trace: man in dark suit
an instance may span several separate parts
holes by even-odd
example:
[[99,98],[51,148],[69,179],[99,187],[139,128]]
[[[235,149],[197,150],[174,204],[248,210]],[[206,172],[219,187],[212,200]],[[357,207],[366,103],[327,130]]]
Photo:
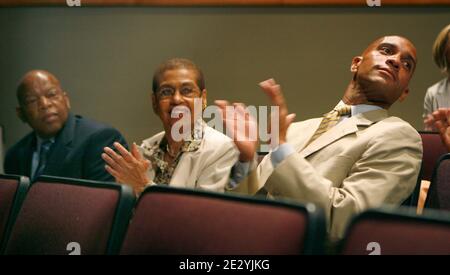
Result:
[[32,128],[33,132],[27,135],[7,151],[4,166],[5,173],[24,175],[34,180],[41,175],[48,175],[104,181],[113,181],[114,179],[105,169],[105,164],[101,157],[104,147],[111,147],[116,141],[126,146],[126,142],[120,132],[109,126],[70,113],[70,101],[68,95],[61,87],[57,78],[49,72],[40,70],[32,70],[25,75],[18,86],[17,95],[19,105],[16,109],[18,117]]

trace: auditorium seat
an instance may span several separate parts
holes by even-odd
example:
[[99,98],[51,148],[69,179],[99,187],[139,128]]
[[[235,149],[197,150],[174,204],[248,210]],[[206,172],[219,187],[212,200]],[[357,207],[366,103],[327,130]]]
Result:
[[423,147],[423,154],[422,173],[421,178],[424,180],[431,181],[434,169],[435,166],[441,156],[447,153],[447,150],[442,141],[439,134],[435,132],[419,131],[422,139]]
[[405,201],[404,206],[417,206],[419,198],[420,192],[421,182],[426,181],[431,182],[432,177],[434,169],[438,161],[441,156],[447,153],[447,150],[442,141],[439,134],[437,132],[419,131],[422,140],[423,148],[423,153],[421,167],[418,180],[415,188],[412,195]]
[[450,154],[446,154],[441,157],[438,162],[435,168],[428,193],[425,203],[425,209],[438,209],[443,210],[450,211]]
[[8,175],[0,174],[0,252],[3,245],[4,237],[8,235],[8,232],[11,226],[15,216],[19,210],[22,202],[26,194],[27,190],[29,186],[29,178],[16,175]]
[[448,214],[434,211],[419,216],[409,210],[408,209],[385,209],[369,210],[360,214],[354,218],[346,234],[340,250],[340,254],[353,255],[389,255],[402,254],[406,255],[423,254],[450,254],[450,217]]
[[264,255],[287,254],[320,254],[323,250],[323,241],[325,234],[325,225],[322,211],[311,204],[302,205],[258,199],[251,197],[207,192],[196,190],[180,189],[161,186],[151,186],[144,191],[138,201],[134,216],[130,224],[120,254],[143,254],[216,255]]
[[112,183],[43,176],[39,178],[31,186],[16,219],[6,244],[5,254],[114,254],[118,252],[134,203],[135,196],[129,186]]

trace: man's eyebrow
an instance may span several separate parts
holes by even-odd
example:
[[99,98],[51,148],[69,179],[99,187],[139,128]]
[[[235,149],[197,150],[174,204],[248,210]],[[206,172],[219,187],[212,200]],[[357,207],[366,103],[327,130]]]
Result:
[[[383,46],[387,46],[395,49],[397,50],[400,48],[396,45],[388,42],[383,42],[385,43],[379,43],[381,44],[377,47],[380,48]],[[417,62],[416,60],[411,54],[407,53],[408,54],[404,54],[406,55],[405,59],[411,60],[414,64],[414,66],[415,66]]]
[[383,46],[388,46],[392,48],[398,48],[397,45],[387,42],[382,42],[384,43],[380,43],[377,48],[379,48]]
[[164,84],[159,85],[159,88],[166,87],[171,87],[173,86],[167,83],[162,83]]

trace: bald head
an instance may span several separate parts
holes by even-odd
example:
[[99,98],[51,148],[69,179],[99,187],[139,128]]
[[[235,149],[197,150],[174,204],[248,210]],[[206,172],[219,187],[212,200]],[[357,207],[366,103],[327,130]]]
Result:
[[346,102],[353,104],[370,104],[377,105],[383,108],[388,109],[396,100],[403,101],[409,93],[408,85],[416,67],[417,60],[416,47],[407,39],[400,36],[393,35],[379,38],[374,41],[365,49],[361,55],[353,58],[350,70],[354,75],[345,94]]
[[41,70],[32,70],[25,74],[18,85],[17,94],[19,105],[16,109],[17,114],[21,120],[29,124],[40,137],[47,138],[54,137],[64,126],[68,117],[70,106],[70,101],[66,94],[62,89],[59,81],[54,75],[47,71]]

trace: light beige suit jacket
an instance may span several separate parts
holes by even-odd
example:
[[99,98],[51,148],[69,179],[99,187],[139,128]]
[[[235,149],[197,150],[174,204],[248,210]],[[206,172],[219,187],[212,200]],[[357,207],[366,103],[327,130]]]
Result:
[[[198,150],[191,152],[184,152],[181,157],[177,165],[170,181],[169,186],[177,187],[194,188],[210,191],[224,192],[225,187],[229,180],[231,168],[238,161],[239,152],[230,138],[206,125],[204,135]],[[160,143],[164,136],[164,132],[160,132],[154,136],[143,141],[143,145],[151,146]],[[152,181],[154,177],[154,170],[149,170],[148,175]]]
[[295,149],[297,153],[291,154],[274,169],[272,165],[270,152],[260,164],[239,187],[236,191],[247,193],[254,193],[263,186],[272,197],[289,198],[301,202],[311,202],[323,208],[326,212],[331,240],[336,240],[342,237],[350,217],[368,208],[378,207],[384,204],[400,204],[411,194],[415,186],[420,167],[422,155],[422,145],[420,136],[415,129],[401,119],[394,117],[388,117],[387,111],[383,109],[359,114],[343,121],[332,128],[306,147],[305,146],[320,124],[321,118],[309,120],[291,125],[288,130],[287,140]]

